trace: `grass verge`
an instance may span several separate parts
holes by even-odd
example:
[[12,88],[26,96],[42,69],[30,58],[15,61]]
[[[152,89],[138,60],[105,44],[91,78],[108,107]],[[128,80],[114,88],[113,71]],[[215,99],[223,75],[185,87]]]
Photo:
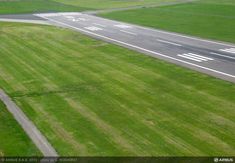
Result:
[[181,156],[196,156],[235,155],[235,85],[209,76],[152,58],[136,52],[100,41],[95,40],[73,31],[52,27],[21,24],[0,23],[0,85],[16,102],[37,126],[61,155],[72,156]]
[[135,6],[150,5],[156,5],[161,3],[170,2],[176,2],[179,0],[140,0],[119,0],[88,0],[90,1],[84,0],[54,0],[57,2],[63,3],[68,5],[72,5],[87,8],[91,8],[96,10],[97,9],[104,9],[119,8],[123,8]]
[[11,114],[6,109],[4,104],[0,101],[0,156],[41,156],[41,154],[36,147],[24,132],[23,130],[15,120]]
[[160,29],[191,35],[197,36],[199,37],[218,40],[235,43],[235,2],[230,0],[225,1],[221,1],[215,0],[216,1],[208,0],[197,1],[197,2],[167,6],[161,7],[140,9],[134,10],[116,12],[101,14],[101,16],[108,18],[127,22]]
[[73,11],[82,11],[87,9],[88,8],[77,7],[79,6],[68,5],[50,0],[20,0],[2,1],[0,0],[0,14],[11,14],[30,13],[49,12],[63,12],[68,11],[66,12]]

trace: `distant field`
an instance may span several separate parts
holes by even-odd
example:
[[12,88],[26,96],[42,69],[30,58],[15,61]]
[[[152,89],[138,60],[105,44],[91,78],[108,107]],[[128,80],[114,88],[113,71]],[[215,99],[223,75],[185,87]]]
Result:
[[98,156],[167,156],[226,155],[235,155],[235,85],[231,83],[220,80],[143,55],[133,51],[90,38],[75,32],[54,27],[18,24],[0,23],[0,87],[6,91],[46,136],[51,143],[61,155]]
[[56,0],[54,1],[66,4],[71,5],[88,8],[97,9],[102,9],[115,8],[119,8],[135,6],[144,5],[153,5],[165,2],[176,2],[180,0]]
[[40,156],[41,154],[31,141],[26,135],[23,130],[14,119],[10,113],[7,110],[2,102],[0,100],[0,157],[3,156]]
[[181,4],[169,6],[161,7],[140,9],[134,10],[115,12],[103,14],[101,16],[108,18],[137,24],[170,31],[193,35],[205,38],[213,39],[235,43],[235,0],[201,0],[201,1],[185,4]]
[[91,10],[102,9],[113,8],[128,7],[141,5],[154,4],[158,4],[164,2],[170,2],[179,1],[177,0],[124,0],[126,1],[120,0],[0,0],[0,14],[24,13],[46,12],[51,12],[78,11]]
[[76,6],[68,5],[50,0],[9,0],[11,1],[3,0],[5,1],[0,0],[0,14],[4,14],[21,13],[26,13],[45,12],[52,12],[71,11],[82,11],[88,9]]

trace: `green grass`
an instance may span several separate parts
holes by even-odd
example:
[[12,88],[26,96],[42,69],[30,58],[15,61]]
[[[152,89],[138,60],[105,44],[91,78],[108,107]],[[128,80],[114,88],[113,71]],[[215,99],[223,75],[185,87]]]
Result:
[[67,156],[77,155],[82,156],[193,156],[235,155],[235,85],[197,72],[193,71],[114,45],[93,39],[73,31],[54,27],[20,24],[0,23],[0,86],[10,95],[53,145],[60,155]]
[[9,0],[11,1],[0,0],[0,14],[10,14],[29,13],[48,12],[54,12],[73,11],[80,11],[87,10],[87,8],[77,7],[79,6],[68,5],[50,0]]
[[54,1],[66,4],[71,5],[88,8],[97,9],[102,9],[119,8],[135,6],[148,5],[153,5],[168,2],[174,2],[178,0],[56,0]]
[[4,104],[0,101],[0,157],[3,156],[40,156],[41,154],[35,146],[24,132],[23,130],[14,119],[12,115],[6,109]]
[[25,13],[46,12],[64,12],[75,11],[94,10],[101,9],[118,8],[135,6],[144,5],[153,5],[168,2],[176,2],[179,0],[9,0],[11,1],[4,0],[0,0],[0,14],[8,14]]
[[182,33],[190,35],[194,35],[199,37],[219,40],[229,42],[235,43],[235,0],[203,0],[197,2],[191,3],[174,5],[170,6],[151,8],[140,9],[102,14],[101,16],[108,18],[137,24],[170,31]]

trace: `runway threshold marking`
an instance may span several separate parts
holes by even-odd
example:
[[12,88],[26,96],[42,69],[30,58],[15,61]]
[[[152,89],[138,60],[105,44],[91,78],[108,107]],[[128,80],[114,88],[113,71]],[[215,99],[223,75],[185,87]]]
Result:
[[225,49],[220,49],[220,51],[231,53],[235,54],[235,48],[229,48]]
[[122,32],[133,35],[138,35],[135,33],[124,30],[119,30]]
[[109,37],[94,33],[94,32],[89,31],[76,27],[73,26],[56,20],[46,17],[42,15],[39,16],[50,21],[51,21],[77,30],[88,34],[93,35],[97,37],[98,37],[121,44],[127,46],[138,49],[142,51],[144,51],[148,53],[156,55],[173,60],[179,62],[189,65],[199,68],[216,73],[222,75],[227,76],[233,78],[235,78],[235,75],[230,74],[223,72],[210,68],[195,64],[196,63],[193,63],[179,59],[163,54],[153,51],[147,49],[134,45],[121,41],[113,39]]
[[191,53],[187,53],[183,54],[178,54],[177,56],[191,60],[198,62],[202,62],[211,61],[215,59],[210,58],[195,54]]
[[177,46],[183,46],[181,45],[176,43],[163,40],[159,39],[156,40],[163,43],[174,45]]

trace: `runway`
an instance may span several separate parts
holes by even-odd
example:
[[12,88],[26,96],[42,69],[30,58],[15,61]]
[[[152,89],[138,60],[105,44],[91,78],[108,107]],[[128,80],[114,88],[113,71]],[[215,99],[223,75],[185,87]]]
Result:
[[152,56],[161,59],[192,69],[226,80],[233,82],[235,82],[235,45],[219,42],[212,41],[184,35],[154,29],[106,19],[95,16],[82,13],[47,13],[45,14],[34,14],[39,17],[43,18],[56,25],[57,25],[73,29],[93,37],[117,44]]

